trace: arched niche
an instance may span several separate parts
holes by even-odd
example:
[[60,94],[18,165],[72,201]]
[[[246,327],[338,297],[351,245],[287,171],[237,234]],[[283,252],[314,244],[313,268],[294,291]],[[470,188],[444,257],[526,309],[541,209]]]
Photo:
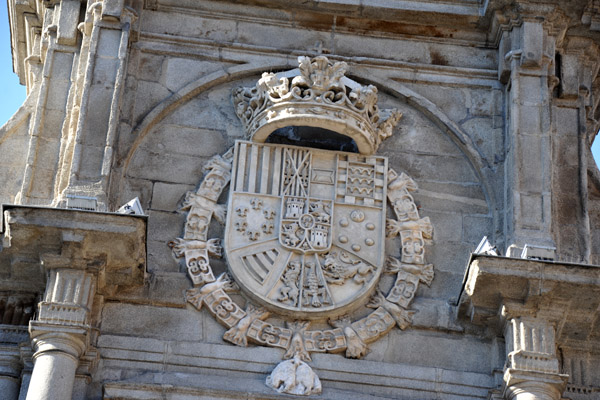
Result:
[[354,139],[346,135],[327,129],[316,127],[299,125],[301,126],[288,126],[276,129],[267,136],[264,142],[267,143],[291,145],[306,147],[312,147],[327,150],[333,150],[358,153],[358,147]]

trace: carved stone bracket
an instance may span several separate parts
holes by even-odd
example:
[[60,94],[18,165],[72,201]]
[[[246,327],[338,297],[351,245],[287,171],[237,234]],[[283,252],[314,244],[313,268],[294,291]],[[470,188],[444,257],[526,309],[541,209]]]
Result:
[[[35,362],[30,385],[32,398],[70,398],[76,371],[81,357],[89,374],[98,356],[91,346],[93,340],[92,328],[96,323],[92,310],[94,300],[113,295],[119,288],[143,285],[145,273],[145,218],[123,215],[68,210],[62,209],[10,206],[4,210],[4,248],[0,254],[1,266],[11,266],[10,273],[18,279],[27,271],[32,282],[45,282],[45,289],[36,285],[30,289],[44,290],[44,295],[38,305],[37,318],[29,323],[29,331],[35,350],[33,358]],[[19,320],[33,311],[21,308]],[[4,262],[11,259],[27,260],[19,264]],[[39,297],[39,293],[27,293],[26,298]],[[12,308],[13,322],[18,309],[17,305]],[[44,384],[50,380],[56,384],[50,387]],[[31,263],[37,268],[28,268]],[[16,267],[21,267],[25,271],[19,271]],[[9,308],[5,305],[5,314]]]
[[506,399],[559,399],[567,383],[568,375],[563,374],[557,351],[561,346],[575,344],[596,348],[600,345],[597,333],[600,301],[600,285],[597,268],[592,266],[486,256],[472,256],[460,298],[459,315],[468,318],[475,324],[495,327],[506,339],[506,364],[504,372],[503,390]]

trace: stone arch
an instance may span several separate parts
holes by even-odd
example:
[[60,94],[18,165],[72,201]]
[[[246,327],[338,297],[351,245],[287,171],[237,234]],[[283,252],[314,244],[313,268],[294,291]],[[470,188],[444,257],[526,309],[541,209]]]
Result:
[[[263,71],[292,69],[293,65],[282,60],[280,64],[273,66],[259,66],[239,65],[230,69],[217,72],[195,81],[166,99],[149,113],[135,129],[136,141],[118,167],[112,188],[115,196],[121,196],[120,202],[138,195],[145,210],[149,210],[155,223],[163,226],[160,237],[156,236],[150,244],[158,267],[171,271],[180,270],[163,241],[163,237],[179,237],[184,215],[176,213],[186,192],[193,191],[204,173],[203,168],[212,155],[223,154],[236,138],[243,138],[242,128],[231,103],[231,88],[238,86],[250,86]],[[355,74],[357,81],[374,84],[379,88],[381,107],[398,107],[404,116],[400,123],[400,132],[383,142],[378,152],[387,157],[391,167],[416,179],[419,183],[419,204],[431,218],[435,231],[435,252],[429,261],[435,265],[445,263],[445,270],[438,273],[440,279],[434,281],[431,296],[454,297],[462,280],[466,260],[461,257],[445,257],[450,251],[466,255],[484,235],[492,236],[498,219],[490,189],[494,171],[487,166],[467,134],[455,124],[432,102],[397,83],[381,78]],[[212,224],[216,236],[221,235],[222,225]]]
[[134,129],[132,133],[136,138],[129,151],[122,161],[124,174],[130,161],[137,148],[142,141],[151,129],[165,117],[197,95],[214,87],[232,80],[238,80],[253,75],[260,74],[266,70],[273,70],[289,68],[294,68],[291,60],[289,63],[256,65],[244,64],[217,71],[202,77],[195,81],[191,82],[164,100],[152,109]]
[[455,122],[450,119],[438,106],[428,99],[397,82],[391,80],[381,81],[361,72],[351,74],[361,81],[369,83],[397,98],[401,99],[422,113],[439,127],[457,146],[467,158],[479,178],[490,210],[496,209],[496,204],[492,189],[490,185],[492,169],[485,157],[469,135],[465,133],[461,127]]
[[[371,83],[394,97],[401,99],[425,115],[450,137],[450,138],[466,156],[479,178],[490,210],[494,210],[496,206],[493,194],[489,184],[490,180],[491,167],[471,138],[437,106],[431,101],[397,82],[389,80],[383,81],[358,71],[351,74],[362,81]],[[289,59],[277,65],[271,62],[260,65],[252,64],[244,64],[214,72],[188,84],[175,93],[164,100],[145,116],[143,120],[136,126],[133,132],[136,138],[129,151],[122,161],[122,171],[119,179],[123,179],[129,164],[137,148],[151,129],[155,125],[168,115],[197,95],[214,87],[232,80],[239,80],[254,75],[258,75],[265,71],[291,69],[296,67],[296,61]]]

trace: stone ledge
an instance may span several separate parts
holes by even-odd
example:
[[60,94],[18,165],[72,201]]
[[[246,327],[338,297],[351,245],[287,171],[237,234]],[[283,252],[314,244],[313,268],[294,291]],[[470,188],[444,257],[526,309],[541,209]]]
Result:
[[[264,385],[264,379],[281,359],[282,351],[255,347],[244,348],[206,343],[158,340],[108,335],[101,335],[98,340],[98,347],[103,359],[103,366],[110,375],[117,369],[145,371],[128,381],[105,383],[105,391],[115,398],[138,398],[134,393],[142,393],[149,398],[166,390],[176,398],[186,393],[213,395],[217,398],[239,398],[240,393],[253,393],[249,398],[273,398],[269,388]],[[314,354],[311,365],[320,377],[324,387],[323,399],[345,397],[349,399],[384,398],[396,398],[399,393],[408,398],[419,399],[435,397],[437,393],[445,393],[444,399],[485,399],[494,382],[490,375],[400,364],[384,363],[362,360],[348,360],[338,355]],[[218,382],[231,382],[224,386]],[[103,371],[98,371],[99,377],[103,375]],[[237,382],[232,388],[232,382]]]
[[500,328],[501,308],[511,304],[534,314],[547,310],[553,310],[550,319],[556,324],[558,343],[568,340],[587,341],[600,343],[600,288],[600,266],[521,259],[492,256],[472,255],[464,280],[459,302],[459,316],[470,319],[475,325],[488,325]]
[[[112,293],[119,287],[142,285],[144,281],[146,261],[146,217],[65,209],[8,205],[3,205],[3,247],[0,256],[0,269],[6,269],[10,280],[14,272],[13,260],[26,260],[30,273],[29,280],[43,283],[45,280],[45,269],[62,268],[84,269],[98,274],[98,292],[102,294]],[[44,268],[39,267],[41,260]]]

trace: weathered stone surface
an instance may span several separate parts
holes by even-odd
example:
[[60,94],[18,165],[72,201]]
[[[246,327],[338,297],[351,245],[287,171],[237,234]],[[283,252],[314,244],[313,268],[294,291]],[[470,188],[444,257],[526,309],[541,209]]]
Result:
[[[0,321],[23,330],[30,319],[38,369],[35,373],[28,344],[0,352],[0,369],[12,366],[2,391],[25,399],[30,380],[36,395],[52,388],[38,383],[57,371],[42,367],[68,353],[66,380],[53,397],[94,398],[256,398],[273,399],[282,397],[263,383],[282,358],[301,358],[320,377],[323,399],[494,399],[545,395],[549,398],[591,399],[598,390],[600,319],[596,318],[598,270],[585,264],[600,263],[600,174],[588,149],[598,129],[598,83],[600,11],[597,1],[545,2],[517,0],[509,7],[502,1],[311,0],[300,2],[281,1],[107,0],[85,4],[73,0],[34,2],[8,1],[14,69],[30,94],[24,105],[0,131],[0,203],[113,210],[138,196],[149,223],[126,232],[120,216],[62,209],[6,208],[0,259]],[[389,237],[365,237],[360,215],[349,210],[348,233],[333,235],[347,237],[346,252],[362,254],[371,246],[385,255],[378,285],[364,286],[374,270],[364,261],[338,254],[316,255],[311,280],[308,266],[296,278],[293,256],[275,263],[290,273],[257,275],[275,285],[258,292],[285,312],[278,314],[246,286],[239,291],[235,281],[248,265],[235,257],[270,235],[278,244],[282,210],[278,193],[263,197],[274,204],[273,230],[250,211],[252,198],[238,197],[236,172],[241,158],[226,152],[250,132],[267,134],[277,119],[289,130],[278,136],[279,146],[332,144],[327,131],[311,131],[310,125],[342,133],[359,142],[362,134],[373,139],[362,165],[385,158],[395,173],[380,177],[388,198],[384,219],[373,225]],[[500,253],[519,257],[524,246],[556,247],[554,263],[470,254],[484,235]],[[263,173],[268,186],[278,174],[267,167],[274,161],[249,152],[244,186]],[[331,286],[334,300],[367,287],[355,308],[329,310],[322,289]],[[294,291],[314,293],[302,307],[328,309],[307,322],[300,321]],[[311,183],[310,195],[324,200],[323,175]],[[404,115],[396,127],[384,122],[392,108]],[[347,124],[364,104],[369,109],[359,125]],[[70,300],[74,286],[96,295]],[[331,222],[341,220],[342,201],[335,201]],[[366,132],[380,126],[387,139]],[[313,150],[315,163],[330,160]],[[243,113],[269,106],[264,115]],[[298,98],[280,100],[296,89]],[[310,57],[298,69],[298,56]],[[0,342],[15,344],[2,332]],[[60,341],[62,349],[46,351]],[[232,265],[240,267],[231,278]]]
[[164,84],[166,88],[174,92],[177,91],[187,84],[203,76],[221,69],[225,66],[223,63],[207,61],[200,61],[196,59],[178,58],[169,58],[166,62],[164,69]]
[[169,97],[173,93],[161,84],[150,81],[139,80],[136,87],[135,110],[133,115],[134,121],[139,123],[143,117],[162,101]]
[[163,71],[163,66],[166,60],[165,57],[150,53],[140,53],[138,56],[139,58],[137,66],[138,68],[136,76],[139,80],[154,82],[158,82],[161,80]]
[[173,184],[158,182],[156,182],[153,187],[152,195],[151,199],[152,203],[147,207],[154,210],[169,211],[173,211],[178,209],[182,205],[184,197],[187,192],[194,189],[194,186],[189,185]]
[[[201,320],[196,318],[192,318],[194,311],[192,310],[167,308],[165,307],[155,307],[143,305],[134,305],[111,303],[105,304],[103,312],[105,316],[102,324],[102,328],[107,334],[124,335],[133,335],[146,338],[163,339],[185,337],[189,340],[194,341],[201,341],[203,336]],[[161,320],[161,325],[155,322]]]
[[173,154],[178,154],[196,157],[205,157],[226,152],[225,141],[223,137],[223,132],[219,130],[203,129],[179,125],[161,124],[160,133],[155,131],[145,139],[140,148],[161,153],[166,156]]

